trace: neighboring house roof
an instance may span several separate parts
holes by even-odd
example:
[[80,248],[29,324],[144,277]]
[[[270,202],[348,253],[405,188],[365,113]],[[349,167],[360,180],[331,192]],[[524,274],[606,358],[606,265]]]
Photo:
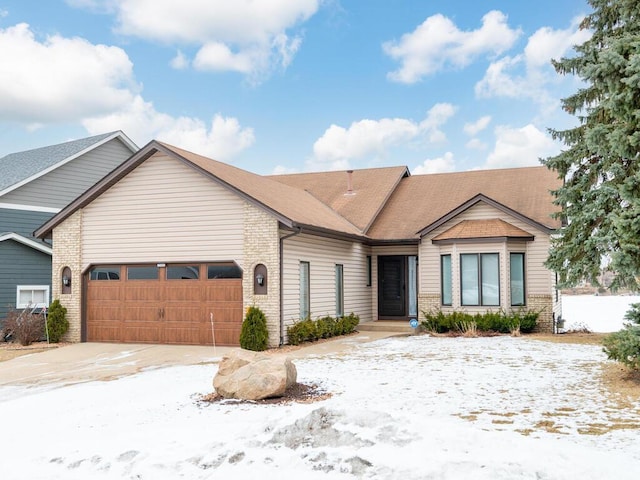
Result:
[[488,219],[486,220],[465,220],[460,222],[449,229],[433,238],[433,242],[445,241],[449,240],[482,239],[509,238],[507,239],[534,239],[530,233],[523,230],[500,219]]
[[21,243],[29,247],[40,251],[49,255],[52,255],[52,247],[40,241],[28,238],[13,232],[6,232],[4,233],[0,233],[0,242],[11,240]]
[[473,171],[438,174],[416,175],[403,179],[392,195],[368,233],[371,238],[391,240],[416,239],[428,232],[428,227],[433,225],[441,219],[450,218],[449,214],[468,208],[480,200],[511,213],[516,213],[542,229],[552,230],[560,227],[560,221],[551,217],[552,213],[559,211],[558,207],[554,205],[551,191],[560,187],[561,183],[556,173],[543,166],[518,168]]
[[277,181],[297,188],[306,190],[355,225],[365,234],[388,199],[402,179],[410,175],[406,166],[364,169],[347,172],[340,171],[278,175],[268,177]]
[[351,174],[353,192],[347,192],[348,176],[345,171],[273,176],[261,176],[161,142],[152,141],[79,197],[35,232],[39,238],[48,237],[56,226],[77,210],[87,205],[138,166],[157,153],[168,155],[230,189],[248,201],[268,211],[287,227],[373,242],[417,242],[420,237],[478,202],[483,202],[512,215],[548,233],[561,225],[549,216],[556,210],[550,191],[558,188],[560,183],[555,174],[544,167],[521,168],[410,176],[407,167],[397,167],[356,170]]
[[137,147],[122,131],[116,131],[63,143],[10,154],[0,158],[0,196],[4,195],[9,192],[36,179],[99,146],[117,137],[135,153]]

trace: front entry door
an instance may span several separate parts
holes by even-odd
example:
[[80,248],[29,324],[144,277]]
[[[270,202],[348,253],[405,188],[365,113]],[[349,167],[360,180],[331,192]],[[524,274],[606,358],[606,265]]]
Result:
[[378,296],[378,308],[379,316],[384,317],[406,317],[406,256],[380,256],[378,259],[378,282],[379,287]]

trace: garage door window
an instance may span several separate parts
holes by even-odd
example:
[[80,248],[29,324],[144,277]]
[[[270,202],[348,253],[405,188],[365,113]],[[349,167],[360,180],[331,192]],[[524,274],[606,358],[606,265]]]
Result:
[[102,266],[93,268],[90,272],[90,280],[120,280],[120,267],[106,267]]
[[157,266],[131,266],[127,268],[127,280],[156,280],[159,278]]
[[242,270],[233,262],[225,263],[213,264],[207,265],[207,279],[233,279],[242,278]]
[[168,280],[176,280],[174,279],[188,280],[190,279],[195,280],[199,279],[199,265],[167,265],[166,275]]

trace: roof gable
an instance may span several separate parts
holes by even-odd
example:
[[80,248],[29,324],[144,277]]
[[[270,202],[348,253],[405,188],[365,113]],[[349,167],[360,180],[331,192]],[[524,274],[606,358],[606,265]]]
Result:
[[488,239],[510,239],[533,240],[533,235],[501,219],[495,218],[494,219],[478,220],[463,220],[447,230],[441,233],[432,239],[433,243],[449,242],[469,240]]
[[12,240],[49,255],[52,255],[52,248],[48,245],[42,242],[28,238],[13,232],[7,232],[3,233],[0,233],[0,243],[8,240]]
[[274,180],[307,191],[355,225],[365,234],[401,180],[410,174],[406,166],[396,166],[396,167],[376,168],[346,171],[341,171],[306,173],[269,176]]
[[560,222],[550,216],[560,208],[553,204],[553,196],[551,191],[561,187],[561,181],[555,173],[542,166],[506,169],[473,171],[441,174],[415,175],[403,179],[368,232],[371,238],[398,241],[418,238],[473,205],[478,201],[483,201],[547,232],[560,227]]
[[116,138],[123,142],[134,154],[138,147],[121,131],[116,131],[63,143],[10,154],[0,158],[0,197],[34,180],[96,148]]
[[309,229],[353,237],[361,237],[360,230],[327,206],[307,192],[276,181],[200,155],[160,142],[152,141],[60,212],[35,232],[38,237],[47,237],[54,227],[77,210],[87,205],[149,158],[158,153],[163,153],[181,162],[229,189],[251,203],[269,212],[287,227],[302,229]]

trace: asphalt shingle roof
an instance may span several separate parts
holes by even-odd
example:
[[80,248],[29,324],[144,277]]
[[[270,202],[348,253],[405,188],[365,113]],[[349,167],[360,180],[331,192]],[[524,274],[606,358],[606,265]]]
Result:
[[0,158],[0,191],[4,190],[45,170],[86,149],[112,135],[117,132],[111,132],[103,134],[67,142],[20,152],[12,153]]

